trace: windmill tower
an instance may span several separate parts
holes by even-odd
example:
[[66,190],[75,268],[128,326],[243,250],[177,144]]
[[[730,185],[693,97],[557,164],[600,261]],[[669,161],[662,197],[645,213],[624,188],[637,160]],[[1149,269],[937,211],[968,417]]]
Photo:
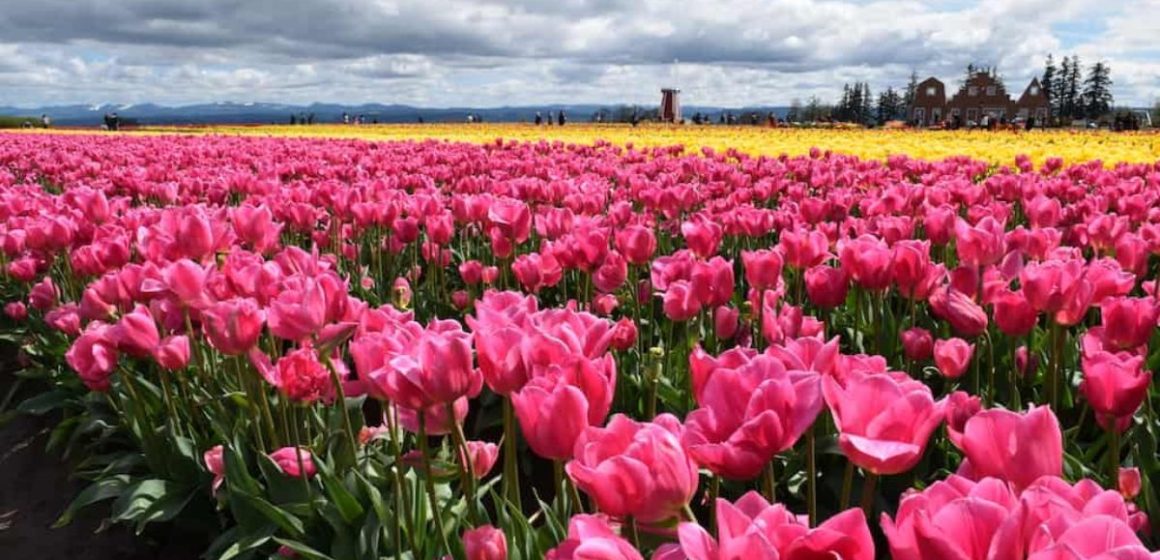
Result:
[[660,110],[660,117],[663,122],[676,123],[681,123],[681,112],[679,100],[679,96],[680,90],[673,88],[665,88],[661,90],[662,96]]

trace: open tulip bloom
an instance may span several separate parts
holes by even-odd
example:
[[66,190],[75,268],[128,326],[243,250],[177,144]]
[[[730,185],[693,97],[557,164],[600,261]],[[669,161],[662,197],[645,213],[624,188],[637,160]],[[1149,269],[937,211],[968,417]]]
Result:
[[[659,559],[1155,560],[1160,524],[1159,409],[1152,371],[1159,362],[1160,171],[1154,134],[985,134],[763,129],[787,154],[762,157],[745,128],[704,127],[744,145],[710,149],[684,128],[639,128],[633,142],[551,143],[519,126],[461,132],[479,143],[418,140],[371,142],[264,136],[115,136],[0,133],[0,338],[21,342],[10,362],[46,390],[20,409],[62,411],[54,437],[91,483],[60,521],[97,499],[112,499],[117,523],[178,523],[216,542],[206,557]],[[579,129],[626,140],[623,129],[610,126]]]

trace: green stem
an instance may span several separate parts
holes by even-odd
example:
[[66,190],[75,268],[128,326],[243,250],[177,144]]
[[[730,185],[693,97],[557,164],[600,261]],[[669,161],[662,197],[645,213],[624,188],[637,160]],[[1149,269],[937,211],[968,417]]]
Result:
[[442,513],[439,507],[431,466],[433,459],[430,452],[426,429],[426,416],[424,411],[419,411],[419,428],[418,441],[423,461],[424,479],[426,491],[431,511],[431,515],[435,522],[436,529],[439,534],[445,552],[449,554],[453,553],[444,526]]
[[807,504],[810,527],[816,526],[817,522],[816,485],[816,443],[814,429],[812,424],[806,433],[807,441]]
[[878,479],[878,475],[874,473],[868,473],[863,484],[861,507],[867,519],[871,519],[873,507],[876,484]]
[[1108,488],[1116,488],[1118,485],[1118,475],[1120,464],[1120,453],[1121,447],[1119,430],[1117,428],[1115,419],[1110,419],[1109,432],[1108,467],[1109,471]]
[[763,482],[766,499],[771,503],[776,502],[776,480],[775,465],[774,461],[770,461],[763,473]]
[[641,549],[639,536],[635,519],[631,515],[625,519],[623,527],[627,534],[628,539],[638,551]]
[[843,477],[843,483],[840,500],[840,505],[839,509],[844,511],[849,507],[852,490],[854,471],[854,464],[848,460]]
[[452,430],[453,441],[463,458],[463,462],[461,466],[461,479],[466,500],[468,517],[473,526],[478,524],[478,518],[475,484],[475,478],[473,460],[468,449],[461,424],[454,420],[455,416],[453,405],[449,403],[446,406],[448,417],[452,419],[454,426]]
[[514,505],[517,510],[522,511],[522,506],[518,476],[517,433],[513,407],[510,398],[504,400],[503,409],[504,441],[504,468],[503,483],[504,493],[509,502]]

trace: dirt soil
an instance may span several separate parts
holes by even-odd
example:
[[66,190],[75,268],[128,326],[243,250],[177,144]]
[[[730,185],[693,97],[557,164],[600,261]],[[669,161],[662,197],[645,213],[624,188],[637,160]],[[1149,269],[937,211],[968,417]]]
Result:
[[[0,424],[0,558],[15,560],[193,560],[199,557],[205,543],[182,542],[180,538],[165,539],[164,528],[158,534],[134,535],[128,527],[115,525],[97,533],[107,512],[107,504],[94,506],[81,513],[71,524],[59,529],[51,527],[73,498],[83,487],[83,481],[70,480],[69,467],[60,457],[45,451],[46,442],[53,425],[53,418],[20,415]],[[8,393],[13,377],[0,358],[0,399]],[[31,395],[25,387],[10,406]]]

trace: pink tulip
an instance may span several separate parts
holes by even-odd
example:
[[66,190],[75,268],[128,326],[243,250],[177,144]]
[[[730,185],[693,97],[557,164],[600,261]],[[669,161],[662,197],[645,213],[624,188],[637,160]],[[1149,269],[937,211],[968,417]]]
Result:
[[46,311],[56,306],[59,300],[59,291],[55,285],[51,277],[46,276],[38,283],[31,288],[29,295],[29,303],[32,308],[42,311]]
[[840,432],[839,445],[846,456],[859,467],[876,474],[897,474],[910,470],[921,458],[930,435],[943,420],[945,401],[935,402],[928,387],[918,382],[907,380],[901,381],[887,374],[870,374],[846,379],[844,387],[831,377],[823,377],[823,393]]
[[715,254],[723,235],[722,227],[703,215],[698,215],[691,220],[683,222],[680,227],[681,233],[691,251],[702,259],[706,259]]
[[1021,346],[1015,350],[1014,360],[1016,371],[1025,378],[1034,376],[1038,368],[1038,355],[1030,353],[1026,346]]
[[657,241],[652,229],[639,225],[626,227],[618,232],[615,237],[617,249],[631,264],[642,265],[647,264],[651,259],[657,248]]
[[1132,467],[1130,468],[1120,468],[1117,476],[1118,489],[1122,496],[1127,500],[1135,499],[1139,495],[1141,488],[1141,474],[1138,468]]
[[78,375],[84,384],[91,390],[99,392],[107,392],[111,384],[109,380],[118,363],[118,354],[110,334],[111,327],[99,322],[93,322],[84,331],[73,343],[65,355],[66,361]]
[[956,379],[962,376],[966,371],[974,351],[974,346],[959,338],[953,338],[935,341],[933,350],[934,360],[940,372],[948,379]]
[[1093,300],[1094,292],[1092,284],[1085,278],[1086,270],[1082,261],[1072,259],[1064,261],[1056,260],[1028,264],[1020,274],[1020,283],[1024,294],[1031,305],[1037,309],[1051,314],[1054,321],[1064,326],[1071,326],[1080,320]]
[[1049,407],[1033,407],[1023,414],[1001,409],[984,410],[971,417],[966,423],[959,446],[969,463],[969,471],[978,477],[995,477],[1012,483],[1016,489],[1023,489],[1042,476],[1061,476],[1063,463],[1062,436],[1058,421]]
[[837,307],[845,302],[849,286],[848,277],[843,269],[820,265],[807,270],[805,276],[806,292],[811,302],[818,307],[825,309],[831,309]]
[[109,331],[110,338],[116,344],[119,351],[134,357],[144,357],[149,355],[156,349],[160,342],[160,338],[156,323],[149,311],[145,306],[138,305],[132,312],[125,315]]
[[508,554],[506,537],[503,531],[490,525],[487,525],[465,531],[462,537],[463,545],[467,560],[506,560]]
[[296,277],[289,282],[268,307],[267,320],[271,334],[283,339],[298,342],[311,338],[325,325],[327,306],[326,292],[316,278]]
[[268,206],[263,205],[258,207],[248,206],[243,206],[235,208],[230,211],[230,218],[233,229],[240,239],[258,252],[264,253],[276,248],[279,244],[279,238],[283,225],[274,223],[273,214]]
[[1100,305],[1103,330],[1103,340],[1112,350],[1130,350],[1147,344],[1157,324],[1157,320],[1160,315],[1160,308],[1152,298],[1109,298]]
[[770,250],[760,250],[758,251],[742,251],[742,259],[745,271],[745,277],[749,287],[758,290],[775,289],[781,279],[783,262],[781,256],[778,252]]
[[[690,560],[727,560],[736,558],[802,560],[826,558],[839,558],[849,560],[872,560],[875,556],[875,547],[863,512],[859,509],[847,510],[832,517],[812,530],[804,520],[793,514],[780,504],[771,505],[758,493],[750,491],[732,504],[721,498],[715,503],[719,537],[715,539],[695,523],[683,522],[678,527],[679,545],[667,545],[653,558],[686,558]],[[674,555],[678,551],[684,555]]]
[[960,218],[956,221],[954,230],[955,234],[956,248],[960,262],[968,266],[979,268],[995,264],[1000,261],[1003,256],[1004,244],[1004,223],[987,216],[973,226]]
[[454,321],[436,321],[416,334],[417,338],[386,361],[383,366],[365,374],[366,380],[370,385],[372,394],[380,398],[385,398],[401,406],[417,410],[439,404],[449,404],[464,396],[472,397],[478,393],[483,381],[480,372],[473,367],[471,337]]
[[[450,412],[445,404],[438,404],[430,406],[423,410],[423,418],[427,435],[432,436],[446,435],[451,433],[456,427],[464,422],[469,411],[469,405],[467,397],[462,397],[453,402]],[[393,409],[397,415],[399,426],[404,430],[413,434],[420,434],[420,414],[417,410],[395,405]]]
[[304,448],[284,447],[268,454],[270,458],[286,476],[293,478],[312,478],[317,472],[311,452]]
[[153,352],[153,357],[161,367],[167,370],[174,371],[184,369],[189,364],[190,358],[190,346],[188,337],[183,335],[174,335],[161,340],[159,344]]
[[937,289],[931,295],[929,301],[932,310],[936,316],[947,321],[956,333],[969,338],[978,336],[985,332],[988,324],[987,313],[967,295],[959,291],[948,287],[947,289]]
[[1080,390],[1096,414],[1097,420],[1104,426],[1114,423],[1119,431],[1124,431],[1130,423],[1130,419],[1146,398],[1151,380],[1151,372],[1143,369],[1144,357],[1118,355],[1107,352],[1099,352],[1082,358],[1083,380],[1080,385]]
[[889,543],[891,555],[895,560],[924,560],[931,559],[984,560],[996,557],[989,554],[1002,539],[1003,526],[1011,517],[1018,498],[1008,485],[992,477],[976,483],[953,474],[947,480],[937,481],[922,492],[910,492],[903,497],[893,519],[883,512],[880,523]]
[[799,371],[788,373],[781,361],[767,355],[758,355],[736,368],[715,369],[696,398],[700,407],[688,415],[682,440],[690,455],[698,464],[725,478],[746,480],[755,478],[776,454],[792,447],[814,420],[822,407],[821,390],[819,376],[810,372]]
[[213,347],[224,354],[234,356],[245,354],[256,345],[263,329],[265,314],[254,300],[246,298],[235,300],[218,302],[202,313],[205,336]]
[[680,445],[681,425],[672,415],[662,414],[649,423],[639,423],[619,414],[614,416],[604,428],[588,427],[576,443],[574,457],[566,466],[567,473],[580,490],[588,494],[600,511],[614,517],[630,516],[646,524],[659,523],[679,516],[695,494],[698,482],[697,467]]
[[972,396],[963,391],[956,391],[948,395],[946,409],[946,421],[948,438],[957,446],[961,448],[963,435],[967,421],[982,410],[981,399],[977,396]]
[[1030,304],[1020,291],[1002,290],[993,301],[995,323],[999,330],[1008,336],[1017,337],[1025,336],[1031,332],[1038,321],[1038,315],[1036,311]]
[[575,444],[589,424],[589,403],[587,397],[581,389],[572,385],[539,377],[511,395],[512,403],[526,439],[533,452],[542,457],[559,461],[571,458]]
[[616,349],[621,351],[625,351],[633,347],[636,343],[638,332],[636,325],[630,318],[625,317],[619,320],[615,325],[612,332],[611,346]]
[[719,257],[714,257],[706,261],[694,263],[690,279],[690,283],[697,300],[706,306],[717,306],[727,304],[731,299],[734,288],[734,278],[732,261],[728,261]]
[[697,316],[704,304],[697,296],[692,286],[687,282],[682,280],[670,285],[663,298],[663,310],[666,316],[673,321],[687,321]]
[[720,340],[731,340],[737,332],[739,325],[740,310],[725,306],[720,306],[715,309],[713,314],[714,322],[714,334]]
[[574,515],[570,520],[567,538],[556,547],[547,552],[544,560],[643,560],[642,556],[629,542],[617,535],[605,517],[597,515],[582,515]]
[[892,251],[882,240],[870,235],[863,235],[858,238],[840,241],[838,247],[839,255],[842,268],[856,284],[869,291],[881,291],[888,288],[892,279]]
[[931,334],[928,330],[916,327],[903,331],[900,335],[901,341],[906,359],[913,361],[922,361],[930,359],[933,354],[934,344],[933,338]]
[[4,311],[6,316],[15,321],[22,321],[27,318],[28,314],[27,309],[23,302],[16,301],[18,302],[10,302],[4,305]]
[[470,468],[473,475],[476,479],[482,479],[491,471],[495,464],[498,456],[499,450],[498,446],[494,443],[478,441],[467,441],[465,444],[467,448],[466,458],[461,450],[460,452],[461,464],[466,468],[468,464],[467,457],[470,458]]
[[829,242],[824,234],[818,231],[799,231],[783,231],[779,240],[779,246],[785,256],[785,263],[800,270],[812,268],[820,264],[826,259],[829,246]]
[[225,476],[224,453],[222,445],[217,445],[204,452],[203,457],[204,464],[206,468],[214,477],[212,484],[212,491],[216,493],[224,481]]

